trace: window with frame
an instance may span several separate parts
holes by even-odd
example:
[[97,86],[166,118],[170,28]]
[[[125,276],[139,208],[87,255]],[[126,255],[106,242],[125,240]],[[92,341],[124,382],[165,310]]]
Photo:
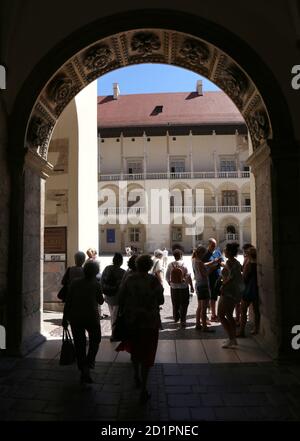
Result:
[[134,243],[135,242],[140,242],[140,229],[138,228],[130,228],[129,231],[129,241]]
[[174,242],[178,241],[178,242],[182,241],[182,228],[178,227],[177,228],[173,228],[172,231],[172,241]]
[[225,172],[237,171],[237,169],[236,158],[233,156],[229,156],[227,157],[221,157],[220,160],[220,171]]
[[235,235],[236,233],[236,229],[234,225],[228,225],[226,228],[226,234],[230,234]]
[[173,173],[178,173],[185,172],[185,160],[183,159],[171,159],[170,164],[170,172]]
[[238,204],[238,196],[237,191],[233,190],[224,190],[226,191],[222,191],[222,205],[225,206],[237,206]]
[[128,174],[139,174],[143,173],[143,164],[142,160],[128,160],[127,162],[127,166]]

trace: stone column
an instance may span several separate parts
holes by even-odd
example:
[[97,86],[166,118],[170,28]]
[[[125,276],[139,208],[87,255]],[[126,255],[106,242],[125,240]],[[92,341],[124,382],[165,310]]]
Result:
[[124,153],[124,139],[123,132],[121,132],[120,139],[121,157],[121,179],[123,179],[125,171],[126,166],[125,162]]
[[[300,240],[299,217],[297,209],[297,204],[300,200],[300,142],[296,142],[287,138],[284,145],[271,142],[272,162],[272,185],[273,213],[273,244],[275,279],[276,279],[275,294],[280,315],[280,325],[279,356],[282,358],[291,358],[300,361],[300,351],[293,350],[291,344],[293,326],[300,324],[299,313],[300,309],[299,282],[299,260]],[[257,241],[259,244],[259,238],[257,233]]]
[[219,246],[220,239],[220,235],[219,232],[220,226],[219,222],[216,222],[215,227],[215,238],[217,242],[217,246]]
[[41,327],[42,321],[43,295],[43,258],[44,212],[44,180],[53,167],[33,151],[28,149],[23,166],[21,161],[15,162],[11,160],[11,177],[13,185],[11,204],[11,220],[10,225],[11,229],[10,240],[8,277],[9,281],[9,294],[7,298],[7,346],[9,354],[18,355],[25,355],[44,340]]
[[0,223],[1,227],[0,240],[0,326],[6,327],[6,301],[7,289],[8,253],[9,231],[9,211],[10,201],[11,185],[7,161],[8,142],[7,135],[7,113],[3,102],[0,98]]
[[241,190],[239,187],[238,194],[238,200],[239,212],[241,212],[242,202],[242,197]]
[[193,137],[192,132],[190,129],[189,136],[189,144],[190,154],[189,152],[190,158],[190,166],[191,178],[194,178],[194,171],[193,154]]
[[98,150],[97,154],[98,162],[97,160],[98,164],[98,181],[100,180],[99,177],[99,176],[101,173],[101,163],[102,159],[101,150],[101,136],[99,135],[97,139],[98,145]]
[[213,155],[214,169],[214,177],[217,178],[217,171],[218,173],[217,166],[217,158],[216,141],[216,134],[215,130],[212,131],[212,135],[214,138],[214,143],[215,147],[213,151]]
[[120,238],[121,248],[120,252],[123,253],[125,252],[125,246],[127,246],[127,242],[126,235],[128,236],[128,228],[129,226],[126,227],[126,225],[120,225]]
[[217,172],[218,174],[217,167],[217,155],[216,151],[213,152],[214,166],[214,173],[216,179],[217,177]]
[[[255,246],[257,245],[256,236],[256,206],[255,197],[256,199],[255,190],[255,179],[252,171],[250,167],[250,189],[251,211],[251,243]],[[251,140],[251,138],[248,133],[249,153],[250,157],[253,153],[253,148]],[[251,165],[247,162],[246,160],[246,165]]]
[[216,213],[218,213],[219,203],[218,198],[219,196],[218,191],[219,190],[215,189],[215,194],[214,192],[215,200]]
[[235,135],[236,153],[235,155],[236,159],[236,166],[238,174],[238,178],[239,177],[241,176],[240,157],[240,153],[238,141],[238,137],[239,135],[238,130],[235,131]]
[[255,198],[256,200],[255,189],[255,179],[253,174],[251,170],[250,175],[250,191],[251,211],[251,243],[255,246],[257,246],[256,231],[256,205]]
[[239,225],[239,243],[241,250],[242,248],[244,243],[243,236],[243,226],[241,222]]
[[298,218],[295,214],[295,201],[300,200],[299,168],[299,156],[288,154],[289,148],[283,149],[282,145],[278,146],[270,141],[271,149],[266,143],[257,148],[248,160],[255,178],[255,193],[260,196],[256,198],[256,225],[257,245],[258,281],[261,306],[261,327],[259,339],[268,351],[275,357],[300,357],[291,347],[291,327],[299,323],[300,299],[296,288],[298,284],[300,236]]
[[169,133],[167,130],[166,135],[166,143],[167,159],[167,177],[170,178],[170,148],[169,137]]
[[261,322],[260,339],[263,344],[275,357],[278,353],[280,338],[280,317],[278,293],[275,295],[275,278],[273,236],[273,212],[271,178],[272,180],[272,166],[269,146],[265,144],[256,149],[247,161],[251,168],[255,178],[255,193],[260,196],[256,201],[257,250],[257,257],[258,281],[261,304],[260,306],[261,314]]
[[147,175],[147,141],[146,134],[147,133],[143,132],[143,138],[142,136],[143,142],[143,150],[144,156],[143,160],[144,164],[143,163],[144,173],[144,179],[146,179]]
[[[8,248],[8,283],[5,301],[6,348],[9,355],[18,356],[22,354],[22,308],[23,304],[22,299],[23,259],[23,234],[24,212],[24,187],[23,164],[23,158],[14,158],[10,160],[10,184],[11,188],[10,203],[10,223]],[[18,269],[16,272],[16,266]]]

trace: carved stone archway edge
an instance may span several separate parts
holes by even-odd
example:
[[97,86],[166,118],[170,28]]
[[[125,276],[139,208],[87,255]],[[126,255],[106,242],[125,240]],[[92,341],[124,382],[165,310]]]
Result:
[[102,39],[84,48],[66,62],[50,79],[38,97],[32,110],[27,127],[25,147],[31,150],[35,150],[38,155],[47,161],[48,148],[52,132],[59,116],[68,104],[82,89],[102,75],[116,69],[123,67],[141,63],[159,63],[182,67],[197,73],[207,78],[223,90],[235,104],[244,118],[250,134],[254,150],[265,143],[268,139],[272,139],[272,129],[269,114],[263,99],[254,83],[247,73],[228,55],[222,50],[202,39],[191,35],[173,30],[144,28],[119,33]]
[[34,149],[29,148],[26,153],[25,157],[25,161],[24,165],[32,170],[36,173],[40,175],[41,178],[46,179],[50,176],[52,171],[53,171],[53,166],[49,162],[36,152],[36,150]]

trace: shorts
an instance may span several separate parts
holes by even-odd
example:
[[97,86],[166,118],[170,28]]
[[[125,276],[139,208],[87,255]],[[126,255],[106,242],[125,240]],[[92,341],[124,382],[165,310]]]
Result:
[[219,295],[220,297],[220,290],[222,286],[222,279],[219,277],[215,282],[213,286],[211,286],[211,300],[213,300],[217,301],[218,297]]
[[208,286],[206,285],[196,285],[196,291],[198,300],[209,300],[210,298],[210,291]]

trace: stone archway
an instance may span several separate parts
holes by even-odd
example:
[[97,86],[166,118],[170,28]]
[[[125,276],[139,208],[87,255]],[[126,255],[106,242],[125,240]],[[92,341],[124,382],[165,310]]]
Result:
[[[29,241],[23,237],[33,235],[29,231],[32,208],[41,197],[42,190],[39,177],[46,177],[51,166],[47,161],[48,147],[52,132],[59,116],[65,107],[77,93],[99,76],[118,67],[147,62],[164,63],[182,67],[197,72],[211,80],[222,89],[235,103],[246,121],[251,136],[254,152],[249,162],[260,178],[256,183],[258,191],[262,184],[266,194],[271,197],[273,189],[271,185],[272,169],[270,144],[273,152],[278,152],[286,130],[290,125],[289,114],[280,120],[268,82],[272,81],[273,77],[263,63],[259,63],[260,74],[250,76],[250,63],[245,61],[248,55],[251,61],[259,60],[245,45],[228,32],[213,25],[207,35],[220,31],[220,36],[216,39],[221,42],[221,36],[228,35],[231,42],[236,41],[240,57],[232,57],[218,45],[211,43],[214,39],[202,38],[199,29],[203,20],[191,17],[182,24],[177,24],[178,13],[158,15],[160,19],[153,22],[162,24],[156,28],[150,25],[136,26],[129,17],[124,26],[124,19],[116,19],[115,30],[118,26],[122,32],[111,34],[111,30],[104,26],[102,38],[86,39],[81,48],[73,51],[70,39],[66,42],[68,49],[59,54],[60,66],[56,71],[47,70],[46,81],[38,82],[42,86],[31,87],[26,83],[16,103],[20,106],[27,89],[34,89],[34,93],[30,92],[30,108],[27,102],[24,110],[14,110],[20,131],[12,137],[12,181],[14,185],[12,196],[10,262],[16,261],[14,246],[17,242],[21,274],[18,278],[14,278],[14,268],[11,262],[9,271],[11,290],[17,295],[8,297],[8,316],[12,323],[16,318],[17,311],[18,328],[12,330],[8,328],[8,342],[13,351],[24,352],[32,345],[26,341],[40,333],[37,322],[29,326],[33,314],[22,312],[32,310],[30,303],[34,296],[28,281],[24,282],[23,276],[26,272],[26,248]],[[267,220],[268,230],[264,241],[271,244],[271,248],[264,246],[260,275],[261,288],[267,289],[268,305],[263,308],[262,324],[263,328],[263,338],[276,356],[282,345],[282,332],[280,327],[279,306],[279,288],[275,289],[274,255],[273,244],[277,245],[274,252],[278,252],[278,241],[272,227],[272,217],[273,203],[271,203],[267,219],[264,215],[267,205],[257,204],[256,211],[257,219]],[[41,224],[37,223],[34,235],[36,246],[32,253],[35,257],[35,273],[41,272],[37,260]],[[266,232],[266,228],[259,226],[257,230],[257,244]],[[284,350],[287,350],[288,324],[285,323],[285,343]],[[149,19],[140,14],[138,21],[149,24]],[[17,217],[20,206],[24,211],[24,218]],[[25,156],[25,188],[23,177],[23,156]],[[285,106],[285,102],[280,93],[276,99]],[[36,207],[36,216],[40,215],[40,206]],[[34,73],[31,80],[37,77],[37,68]],[[210,24],[205,22],[204,29],[208,29]],[[20,150],[21,134],[24,142]],[[28,291],[28,300],[23,300]],[[34,310],[38,309],[39,305],[34,304]],[[54,52],[48,56],[53,60]],[[292,140],[289,147],[294,148]],[[281,90],[275,85],[276,92]],[[270,304],[272,312],[268,314]],[[12,117],[11,130],[14,122]],[[255,81],[261,86],[257,87]]]
[[253,81],[242,68],[228,55],[220,49],[206,41],[188,34],[172,30],[156,29],[136,29],[120,33],[100,40],[84,48],[67,61],[49,80],[40,93],[33,107],[28,124],[26,133],[25,146],[46,161],[51,134],[59,116],[63,110],[76,94],[101,75],[118,68],[140,63],[156,63],[169,64],[187,69],[200,74],[204,76],[221,88],[232,100],[243,115],[249,130],[254,150],[272,138],[272,129],[269,115],[262,96]]

